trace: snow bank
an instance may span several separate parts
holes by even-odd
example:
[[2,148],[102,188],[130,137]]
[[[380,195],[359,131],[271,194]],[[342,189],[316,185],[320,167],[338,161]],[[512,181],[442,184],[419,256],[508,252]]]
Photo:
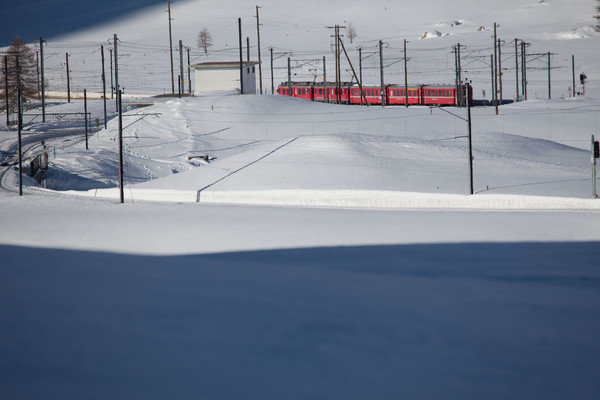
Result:
[[393,209],[444,209],[489,210],[600,210],[600,201],[592,199],[585,199],[531,196],[505,195],[464,195],[377,191],[354,190],[346,191],[282,190],[284,191],[270,191],[202,192],[198,197],[200,203],[213,204],[240,204],[315,207]]
[[[474,195],[441,194],[370,190],[297,190],[215,191],[209,190],[205,191],[139,188],[133,187],[124,189],[124,196],[127,201],[193,203],[227,205],[249,205],[303,207],[372,209],[443,209],[466,210],[600,210],[600,200],[541,196],[503,195],[494,194]],[[84,191],[70,191],[60,192],[70,195],[114,199],[119,199],[119,188],[109,188]]]

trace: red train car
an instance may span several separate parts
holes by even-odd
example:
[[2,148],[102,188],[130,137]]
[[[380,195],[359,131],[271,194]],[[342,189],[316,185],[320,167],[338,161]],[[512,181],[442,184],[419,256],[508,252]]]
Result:
[[[381,86],[363,86],[364,97],[360,92],[360,88],[347,82],[341,83],[339,101],[336,95],[337,91],[335,83],[331,82],[316,83],[312,82],[292,82],[281,84],[278,89],[278,94],[314,101],[357,105],[364,104],[373,105],[382,105]],[[457,88],[453,85],[412,85],[407,89],[402,85],[391,84],[384,88],[385,94],[384,99],[385,105],[406,105],[407,101],[409,105],[444,106],[456,106],[458,101]],[[466,98],[466,85],[461,85],[459,90],[463,91],[462,98]],[[468,98],[472,104],[472,86]]]
[[[281,84],[278,88],[277,93],[281,95],[315,101],[334,103],[338,103],[337,95],[336,84],[332,82],[315,83],[313,82],[287,82]],[[350,90],[351,84],[348,82],[342,82],[340,86],[340,97],[339,102],[343,104],[350,104]]]
[[423,105],[437,105],[441,106],[446,105],[456,105],[456,86],[448,85],[425,85],[421,88],[422,92]]
[[382,105],[381,94],[381,86],[362,86],[364,96],[361,97],[360,88],[356,86],[351,87],[350,102],[352,104],[365,104],[365,98],[368,105]]
[[281,95],[298,98],[302,98],[306,100],[315,100],[314,97],[313,82],[290,82],[285,84],[280,85],[278,89],[278,94]]
[[348,82],[341,82],[339,90],[339,101],[337,96],[338,90],[334,82],[327,82],[323,84],[323,85],[326,92],[325,101],[331,103],[350,104],[350,93],[352,84]]
[[407,95],[405,86],[397,85],[388,85],[386,88],[387,94],[387,98],[386,105],[406,105],[407,99],[408,98],[408,105],[420,105],[424,104],[422,86],[412,86],[408,87],[408,96]]

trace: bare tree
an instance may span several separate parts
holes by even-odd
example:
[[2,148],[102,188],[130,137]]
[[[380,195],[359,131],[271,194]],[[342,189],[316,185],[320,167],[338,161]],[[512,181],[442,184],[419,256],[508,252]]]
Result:
[[598,24],[596,26],[597,30],[600,30],[600,0],[597,1],[598,5],[596,5],[595,10],[596,8],[596,13],[594,16],[594,17],[598,22]]
[[[23,102],[38,97],[37,67],[34,53],[24,42],[21,37],[16,36],[13,40],[5,55],[0,60],[2,72],[0,80],[0,90],[2,93],[2,99],[6,100],[6,88],[8,88],[8,100],[10,110],[14,112],[17,110],[17,88],[20,87]],[[6,109],[6,104],[3,104],[3,109]],[[20,78],[17,83],[17,76]]]
[[350,39],[350,43],[353,43],[353,41],[357,36],[357,32],[355,27],[352,22],[349,22],[347,26],[346,33],[349,39]]
[[203,49],[205,54],[208,52],[208,48],[212,46],[213,44],[211,35],[207,28],[203,28],[199,33],[198,35],[197,42],[198,47]]

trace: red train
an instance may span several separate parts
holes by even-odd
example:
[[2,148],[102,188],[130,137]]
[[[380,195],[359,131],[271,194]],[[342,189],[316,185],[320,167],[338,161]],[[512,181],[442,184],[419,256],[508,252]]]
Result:
[[[360,89],[357,85],[346,82],[340,84],[338,101],[336,94],[336,84],[332,82],[317,83],[309,82],[285,82],[280,85],[277,91],[279,95],[294,97],[314,101],[347,104],[363,104],[376,105],[382,105],[381,86],[362,86],[364,96],[361,96]],[[408,97],[404,85],[391,84],[384,87],[384,99],[385,105],[405,105],[408,100],[408,105],[423,105],[456,106],[458,97],[456,85],[426,85],[408,86]],[[461,84],[460,88],[465,98],[466,86]],[[472,105],[472,89],[470,87],[469,100]]]

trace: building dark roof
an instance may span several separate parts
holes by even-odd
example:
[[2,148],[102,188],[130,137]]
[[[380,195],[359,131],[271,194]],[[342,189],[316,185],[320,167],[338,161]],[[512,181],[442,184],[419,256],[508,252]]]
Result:
[[[232,61],[230,62],[207,62],[190,65],[190,68],[197,69],[220,69],[239,68],[241,62],[237,61]],[[247,67],[254,66],[260,63],[253,61],[244,61],[242,63],[243,67]]]

